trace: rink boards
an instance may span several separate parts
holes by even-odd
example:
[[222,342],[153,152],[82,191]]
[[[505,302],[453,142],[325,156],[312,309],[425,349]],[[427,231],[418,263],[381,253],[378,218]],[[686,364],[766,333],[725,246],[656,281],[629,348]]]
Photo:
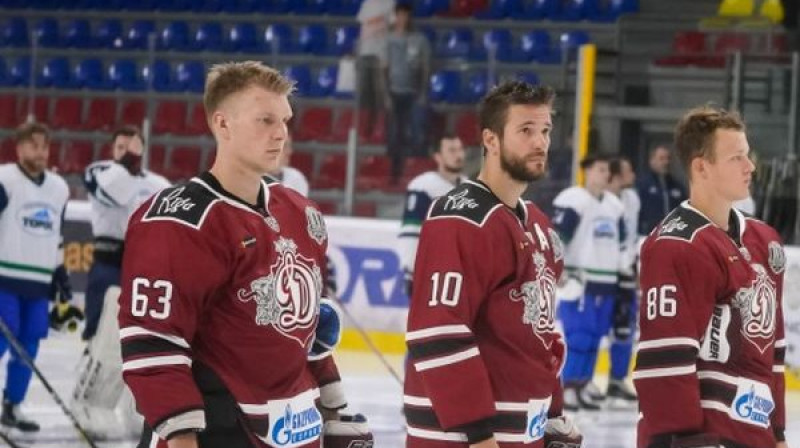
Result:
[[[348,321],[342,340],[342,348],[369,350],[359,330],[364,330],[379,349],[388,353],[402,353],[406,350],[403,337],[408,304],[397,248],[397,237],[400,226],[398,221],[341,217],[325,217],[329,235],[329,255],[333,263],[339,298],[355,322]],[[788,348],[786,358],[789,388],[800,389],[800,298],[800,247],[786,247],[787,263],[784,290],[784,305]],[[92,262],[92,245],[88,201],[70,201],[66,214],[65,233],[65,263],[72,274],[75,291],[82,292],[85,286],[85,277]],[[607,357],[603,353],[598,364],[598,371],[608,371]]]

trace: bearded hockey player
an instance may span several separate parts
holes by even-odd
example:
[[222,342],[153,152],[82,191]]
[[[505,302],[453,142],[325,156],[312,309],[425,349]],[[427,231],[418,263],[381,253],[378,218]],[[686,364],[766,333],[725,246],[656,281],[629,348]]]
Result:
[[785,258],[779,237],[771,227],[732,208],[732,202],[747,197],[754,166],[750,159],[745,126],[738,114],[715,108],[702,107],[688,112],[676,126],[675,142],[679,157],[690,181],[690,199],[671,212],[646,239],[641,252],[641,301],[639,321],[641,332],[634,375],[642,415],[638,430],[639,448],[729,447],[785,447],[784,368],[785,345],[782,306],[782,289]]
[[[223,448],[256,447],[319,448],[324,437],[326,448],[372,445],[363,419],[336,420],[335,413],[346,405],[330,350],[338,341],[340,323],[335,307],[322,296],[325,277],[327,234],[322,216],[315,205],[293,190],[261,178],[278,164],[292,114],[288,98],[294,86],[277,71],[253,61],[215,65],[208,74],[204,100],[208,120],[217,143],[216,161],[210,170],[181,185],[164,190],[142,205],[132,217],[125,243],[119,317],[124,376],[147,423],[139,447],[200,447]],[[326,424],[323,417],[334,417]]]
[[485,155],[482,169],[476,181],[468,181],[435,201],[422,227],[414,274],[414,287],[410,305],[406,339],[410,357],[406,369],[404,406],[408,427],[407,448],[467,448],[578,447],[582,438],[573,424],[562,415],[562,395],[559,376],[566,348],[555,326],[555,287],[563,269],[563,248],[547,217],[533,204],[519,199],[529,183],[544,176],[550,140],[553,89],[543,86],[535,87],[519,81],[498,85],[481,101],[479,114]]

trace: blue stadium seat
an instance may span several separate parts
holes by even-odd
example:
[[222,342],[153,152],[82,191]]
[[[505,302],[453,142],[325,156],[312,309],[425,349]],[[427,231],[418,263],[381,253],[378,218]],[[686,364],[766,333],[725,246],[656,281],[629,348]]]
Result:
[[447,70],[436,71],[430,78],[429,98],[434,102],[457,102],[460,96],[460,76],[457,71]]
[[63,57],[58,57],[46,61],[39,76],[37,78],[37,85],[41,87],[70,88],[76,87],[71,76],[71,69],[69,61]]
[[159,49],[167,50],[184,51],[190,49],[189,40],[189,27],[187,23],[183,21],[173,21],[163,28],[159,34],[158,45]]
[[638,12],[638,0],[587,0],[586,13],[587,18],[591,21],[598,22],[614,22],[623,14]]
[[294,65],[287,67],[284,71],[284,75],[295,82],[295,91],[298,96],[308,96],[311,92],[311,85],[312,85],[310,68],[306,65]]
[[490,81],[487,72],[483,71],[479,71],[470,74],[468,78],[466,89],[461,97],[461,101],[468,103],[477,103],[487,92],[490,86]]
[[75,74],[74,78],[76,82],[76,86],[79,87],[95,90],[107,90],[112,88],[112,85],[109,83],[104,75],[103,64],[98,58],[90,58],[79,62],[75,69]]
[[416,0],[413,7],[414,17],[429,17],[436,14],[443,13],[449,10],[450,6],[449,0]]
[[478,19],[487,20],[496,20],[515,17],[522,12],[524,5],[521,0],[494,0],[489,2],[489,8],[483,11],[477,12],[474,16]]
[[[292,11],[292,4],[293,0],[268,0],[266,1],[262,1],[258,11],[269,14],[286,14]],[[355,13],[352,14],[355,16]]]
[[316,97],[327,97],[333,95],[335,92],[338,74],[338,66],[333,65],[324,67],[319,72],[316,81],[311,88],[311,96]]
[[190,92],[201,93],[204,91],[205,81],[205,67],[203,63],[199,61],[188,61],[179,63],[176,70],[177,83],[184,89]]
[[193,49],[203,51],[222,51],[224,43],[222,27],[220,23],[216,22],[211,22],[200,25],[195,33],[195,38],[191,45]]
[[147,20],[136,20],[127,32],[124,41],[125,48],[134,49],[148,49],[148,35],[155,32],[155,26],[153,21]]
[[173,80],[170,64],[166,61],[161,59],[154,61],[152,67],[146,65],[143,69],[143,80],[146,84],[150,82],[150,77],[152,74],[152,89],[158,92],[175,92],[182,91],[183,87]]
[[30,82],[32,72],[31,59],[29,56],[24,56],[17,59],[13,65],[9,68],[9,84],[13,86],[28,86]]
[[114,19],[109,19],[100,23],[98,27],[96,28],[94,36],[94,45],[101,48],[120,48],[122,45],[122,25],[120,20]]
[[146,86],[143,80],[139,75],[139,70],[137,64],[133,60],[125,59],[114,61],[109,65],[108,74],[108,78],[114,88],[120,89],[126,91],[132,91],[136,92],[145,90]]
[[155,0],[120,0],[120,7],[127,10],[132,11],[151,11],[155,9]]
[[124,0],[83,0],[79,6],[75,9],[94,9],[104,11],[117,11],[123,8]]
[[523,7],[521,14],[518,15],[519,18],[527,20],[534,20],[551,19],[557,16],[559,11],[560,0],[533,0]]
[[586,18],[588,1],[586,0],[562,0],[557,14],[550,19],[561,21],[579,21]]
[[260,7],[259,3],[265,3],[257,0],[226,0],[222,2],[222,12],[233,14],[246,14],[255,12],[259,12]]
[[301,15],[322,15],[326,13],[326,0],[295,0],[290,3],[291,7],[290,12]]
[[0,86],[9,86],[10,81],[9,78],[8,68],[7,68],[5,59],[1,58],[0,59]]
[[515,61],[520,63],[535,62],[550,64],[560,62],[559,52],[553,50],[550,35],[545,31],[539,30],[537,31],[529,31],[521,36],[519,47],[515,48],[513,57]]
[[560,37],[560,47],[561,57],[565,56],[570,59],[574,59],[580,46],[591,42],[589,35],[583,31],[577,30],[575,31],[570,31],[562,33]]
[[264,33],[264,41],[266,45],[266,51],[271,52],[276,47],[278,52],[283,54],[293,52],[294,48],[294,45],[292,37],[292,29],[289,25],[282,23],[273,23],[267,27]]
[[327,13],[330,15],[343,16],[347,16],[352,17],[356,16],[360,7],[360,0],[337,0],[327,7]]
[[482,44],[476,51],[478,58],[485,59],[490,52],[490,48],[494,45],[497,60],[504,62],[511,62],[513,54],[513,37],[509,29],[494,29],[484,33],[483,37]]
[[4,46],[19,47],[29,47],[29,34],[26,19],[19,17],[12,17],[6,22],[2,32],[2,37],[0,37],[0,41]]
[[223,0],[204,0],[192,2],[192,12],[209,13],[216,13],[222,11],[223,4]]
[[322,55],[326,54],[328,45],[327,42],[327,29],[325,26],[318,24],[309,24],[300,28],[298,38],[298,52],[309,53],[317,55]]
[[466,58],[471,55],[473,44],[473,34],[471,30],[467,28],[456,28],[449,31],[448,32],[438,52],[440,56],[447,58]]
[[34,27],[34,33],[36,37],[38,45],[42,47],[56,47],[60,45],[59,29],[57,20],[53,18],[44,18],[37,22]]
[[336,56],[341,56],[355,52],[355,46],[360,34],[359,27],[354,25],[340,27],[336,30],[334,44],[332,48],[332,54]]
[[417,28],[417,31],[421,32],[428,40],[431,48],[437,48],[437,31],[431,26],[421,26]]
[[248,23],[240,23],[232,26],[228,33],[227,48],[232,51],[255,53],[263,51],[263,46],[259,44],[258,35],[255,25]]
[[84,19],[78,19],[70,21],[67,25],[62,44],[64,47],[84,49],[89,48],[93,46],[89,22]]
[[534,85],[540,85],[540,80],[537,74],[533,72],[525,72],[518,72],[515,77],[516,80],[528,83]]
[[155,9],[162,11],[171,12],[175,12],[190,11],[192,8],[192,2],[189,0],[155,0],[154,5]]

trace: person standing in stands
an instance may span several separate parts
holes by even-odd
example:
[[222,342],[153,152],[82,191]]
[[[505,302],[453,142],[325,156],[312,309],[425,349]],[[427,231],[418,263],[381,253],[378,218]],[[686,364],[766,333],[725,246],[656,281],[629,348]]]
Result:
[[413,119],[415,108],[422,108],[427,101],[426,88],[430,70],[430,45],[425,35],[413,29],[411,25],[412,7],[409,3],[399,3],[395,8],[395,22],[387,40],[387,66],[385,71],[387,90],[386,105],[390,113],[388,151],[392,163],[391,167],[392,183],[396,183],[402,174],[404,159],[412,151],[418,137],[424,133],[421,129],[415,129],[418,120]]
[[685,189],[669,172],[671,153],[669,148],[663,145],[658,145],[649,152],[649,169],[637,179],[636,188],[641,204],[638,232],[640,236],[647,236],[669,212],[687,198]]
[[363,0],[356,18],[360,24],[360,34],[357,49],[358,58],[357,65],[357,88],[359,92],[360,105],[367,113],[367,120],[365,134],[370,135],[373,131],[377,122],[376,118],[383,109],[383,103],[385,87],[381,74],[382,68],[386,66],[387,54],[387,41],[390,25],[394,19],[395,0]]

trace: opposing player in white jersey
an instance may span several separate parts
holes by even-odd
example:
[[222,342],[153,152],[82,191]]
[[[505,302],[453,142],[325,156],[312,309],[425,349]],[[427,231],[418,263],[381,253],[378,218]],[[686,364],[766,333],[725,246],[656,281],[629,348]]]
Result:
[[586,179],[585,187],[573,186],[561,192],[553,201],[554,213],[553,224],[565,244],[565,269],[567,281],[559,293],[558,315],[562,322],[567,344],[568,353],[562,376],[564,387],[564,405],[566,409],[575,410],[580,409],[596,410],[600,407],[591,399],[589,385],[592,379],[600,341],[609,332],[610,320],[616,295],[624,234],[623,207],[620,199],[606,191],[609,178],[609,165],[607,159],[600,156],[587,156],[580,164]]
[[627,402],[634,402],[636,398],[635,393],[625,382],[630,366],[636,320],[637,300],[636,264],[638,256],[637,232],[639,211],[642,206],[634,185],[635,175],[631,163],[626,158],[618,157],[609,161],[610,177],[608,190],[619,198],[623,205],[625,232],[624,250],[620,265],[619,288],[611,317],[611,327],[609,351],[611,368],[607,396],[612,399],[617,399]]
[[116,320],[116,303],[119,291],[109,294],[110,288],[119,285],[125,235],[130,217],[137,207],[155,193],[171,185],[164,177],[141,168],[144,149],[143,137],[136,127],[126,126],[113,131],[111,139],[113,160],[97,161],[86,168],[84,178],[92,210],[92,226],[94,237],[94,260],[89,273],[85,300],[86,324],[82,337],[90,343],[82,360],[77,383],[73,395],[75,413],[83,422],[88,430],[98,437],[117,435],[108,430],[131,426],[130,432],[140,428],[141,424],[135,419],[127,424],[116,420],[115,408],[126,409],[130,394],[124,391],[121,373],[121,361]]
[[[33,123],[20,126],[16,134],[17,163],[0,165],[0,317],[32,358],[36,357],[40,341],[47,336],[49,303],[56,289],[64,300],[71,296],[68,277],[63,265],[63,253],[61,249],[63,215],[69,195],[67,184],[60,176],[47,170],[50,140],[48,128],[42,124]],[[8,362],[0,423],[5,426],[25,432],[39,431],[39,424],[25,418],[19,411],[19,404],[24,400],[32,374],[30,367],[23,362],[15,352],[11,350],[11,358]],[[6,339],[0,335],[0,358],[9,346]]]
[[411,280],[413,276],[413,269],[420,233],[421,226],[433,201],[447,193],[466,179],[463,173],[465,162],[465,150],[460,138],[454,134],[444,134],[435,148],[432,155],[437,165],[437,169],[420,174],[409,182],[407,189],[399,239],[399,249],[402,268],[404,272],[409,298],[411,294]]
[[308,180],[301,171],[289,165],[293,152],[292,139],[289,134],[285,143],[284,149],[281,155],[280,163],[275,167],[274,171],[268,174],[269,178],[279,182],[283,185],[299,193],[304,197],[308,197],[310,188]]

